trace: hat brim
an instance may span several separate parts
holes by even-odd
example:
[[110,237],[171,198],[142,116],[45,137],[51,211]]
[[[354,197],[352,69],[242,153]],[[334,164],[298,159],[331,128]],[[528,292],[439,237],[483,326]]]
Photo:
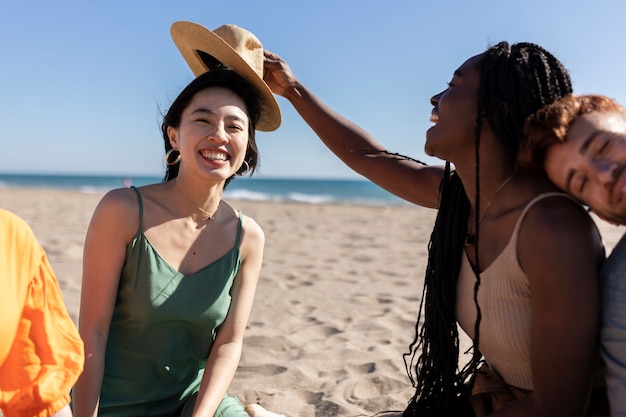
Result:
[[220,37],[208,29],[193,22],[180,21],[172,24],[170,31],[175,44],[196,77],[210,70],[200,56],[198,50],[211,55],[225,65],[229,67],[252,85],[261,97],[261,115],[255,129],[262,131],[274,131],[281,125],[281,115],[278,103],[271,90],[263,80],[237,52]]

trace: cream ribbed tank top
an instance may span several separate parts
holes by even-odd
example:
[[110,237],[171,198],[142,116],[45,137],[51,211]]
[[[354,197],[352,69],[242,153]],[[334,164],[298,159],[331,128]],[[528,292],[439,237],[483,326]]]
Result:
[[[506,383],[523,389],[532,390],[533,384],[530,362],[531,304],[532,296],[528,279],[519,264],[517,254],[517,244],[519,229],[528,210],[537,202],[548,197],[559,196],[571,199],[567,194],[553,192],[540,194],[527,204],[518,220],[508,243],[500,254],[481,274],[481,283],[478,293],[478,300],[482,313],[479,348],[491,368],[501,375]],[[476,308],[473,300],[474,286],[476,279],[464,250],[462,257],[461,268],[457,286],[457,304],[456,309],[457,319],[462,329],[473,339],[476,316]]]

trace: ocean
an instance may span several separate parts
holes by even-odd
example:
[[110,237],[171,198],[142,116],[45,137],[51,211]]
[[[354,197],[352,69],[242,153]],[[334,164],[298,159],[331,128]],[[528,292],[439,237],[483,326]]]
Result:
[[[224,198],[264,201],[286,201],[315,204],[326,203],[342,203],[386,205],[408,204],[401,199],[389,193],[371,182],[364,180],[314,179],[258,178],[235,178],[228,186],[224,194]],[[100,192],[131,185],[139,186],[162,181],[161,177],[142,176],[104,175],[12,174],[0,173],[0,193],[2,188],[13,187],[70,189],[88,193]]]

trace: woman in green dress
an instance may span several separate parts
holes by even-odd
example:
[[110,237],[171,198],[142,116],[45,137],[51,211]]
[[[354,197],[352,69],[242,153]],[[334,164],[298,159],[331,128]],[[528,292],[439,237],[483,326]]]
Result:
[[[247,416],[241,403],[227,393],[240,359],[244,333],[249,317],[263,258],[264,234],[258,224],[222,200],[223,189],[235,176],[254,171],[259,159],[254,137],[255,129],[275,130],[281,122],[277,103],[258,72],[251,70],[259,62],[221,44],[229,34],[258,43],[262,72],[262,47],[251,33],[234,26],[225,26],[221,36],[209,31],[210,42],[204,45],[204,55],[194,54],[201,64],[195,78],[178,96],[164,117],[162,130],[166,153],[167,171],[163,182],[140,187],[116,189],[106,194],[96,208],[86,236],[79,327],[86,351],[85,371],[73,389],[74,411],[76,416]],[[233,63],[232,57],[244,59]]]

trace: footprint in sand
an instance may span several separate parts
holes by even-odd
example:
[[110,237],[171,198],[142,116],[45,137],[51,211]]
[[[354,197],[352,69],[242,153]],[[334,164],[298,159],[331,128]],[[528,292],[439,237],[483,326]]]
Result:
[[348,392],[347,390],[348,397],[357,400],[363,400],[380,397],[386,395],[397,392],[406,388],[406,384],[400,381],[386,376],[374,375],[371,375],[362,377],[348,385]]
[[237,373],[238,378],[256,378],[260,376],[273,376],[281,374],[287,371],[287,367],[280,366],[268,364],[267,365],[247,366],[239,366]]

